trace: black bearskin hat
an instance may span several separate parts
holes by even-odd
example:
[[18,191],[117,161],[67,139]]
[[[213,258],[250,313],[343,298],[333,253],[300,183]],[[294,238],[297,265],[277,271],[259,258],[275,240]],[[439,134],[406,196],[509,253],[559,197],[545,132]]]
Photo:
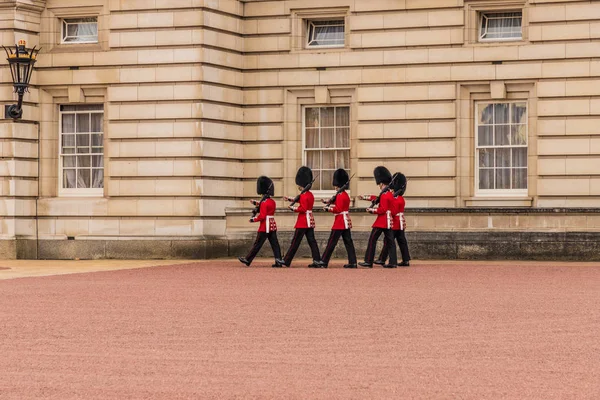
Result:
[[349,179],[349,175],[348,174],[344,169],[340,168],[341,169],[338,169],[334,172],[333,177],[332,185],[336,187],[341,187],[347,183]]
[[396,192],[402,188],[404,188],[404,190],[399,195],[403,195],[405,190],[406,190],[407,179],[405,175],[400,172],[398,172],[394,174],[393,179],[394,179],[393,188],[394,192]]
[[311,169],[305,166],[301,166],[297,172],[295,180],[296,185],[303,187],[305,187],[310,183],[312,182],[313,178],[313,174]]
[[260,176],[257,180],[257,194],[259,195],[263,195],[269,193],[267,194],[271,196],[274,195],[274,188],[273,181],[269,178],[265,176]]
[[373,175],[378,185],[382,183],[387,185],[391,182],[392,178],[392,176],[390,172],[387,168],[382,166],[379,166],[374,169]]

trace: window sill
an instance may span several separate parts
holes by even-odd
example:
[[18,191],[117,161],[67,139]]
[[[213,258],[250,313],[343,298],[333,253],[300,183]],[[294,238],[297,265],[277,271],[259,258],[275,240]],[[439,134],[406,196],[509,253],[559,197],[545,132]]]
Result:
[[53,47],[48,53],[67,53],[88,52],[96,52],[103,51],[102,47],[100,43],[75,43],[71,44],[58,44]]
[[486,197],[482,196],[480,197],[473,197],[465,199],[465,206],[468,207],[532,207],[533,203],[533,197]]

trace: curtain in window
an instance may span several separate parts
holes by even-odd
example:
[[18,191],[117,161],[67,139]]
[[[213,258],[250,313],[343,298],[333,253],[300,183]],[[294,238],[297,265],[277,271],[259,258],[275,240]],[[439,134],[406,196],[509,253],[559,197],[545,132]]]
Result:
[[509,13],[487,13],[482,15],[481,38],[484,39],[520,38],[522,37],[522,32],[521,28],[522,24],[522,12],[511,12]]

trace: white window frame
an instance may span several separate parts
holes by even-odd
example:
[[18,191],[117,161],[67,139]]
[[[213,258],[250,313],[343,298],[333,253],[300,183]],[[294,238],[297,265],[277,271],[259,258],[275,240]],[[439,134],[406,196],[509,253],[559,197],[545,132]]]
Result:
[[[317,49],[321,48],[325,49],[330,48],[344,48],[346,44],[346,18],[337,18],[333,17],[330,19],[306,19],[305,22],[305,32],[306,30],[305,47],[308,49]],[[314,25],[315,22],[335,22],[340,22],[344,29],[344,39],[341,44],[323,45],[311,45],[310,28],[311,23],[316,31],[316,27]],[[330,26],[340,26],[338,24]]]
[[[93,17],[87,16],[89,17],[69,18],[62,18],[60,22],[61,28],[61,44],[69,45],[82,44],[97,44],[99,41],[99,30],[98,17]],[[97,28],[96,30],[97,34],[95,37],[95,40],[73,41],[66,41],[68,29],[68,25],[75,25],[73,24],[82,25],[86,24],[89,25],[95,24]],[[88,19],[91,18],[95,18],[96,22],[79,22],[81,23],[73,22],[67,22],[70,20],[74,21],[79,20]]]
[[[104,105],[98,103],[98,106],[102,106],[102,110],[69,111],[61,111],[61,105],[59,105],[59,137],[58,144],[59,158],[58,163],[59,167],[58,184],[58,194],[62,197],[104,197],[104,182],[102,188],[63,188],[63,155],[73,155],[77,156],[77,153],[71,154],[62,154],[62,138],[63,134],[62,129],[62,122],[63,114],[102,114],[104,120]],[[105,159],[106,149],[103,142],[103,153],[93,153],[93,155],[102,155],[103,159],[103,170],[105,170]],[[103,120],[103,139],[104,139],[105,124]],[[62,104],[70,107],[73,104]],[[93,178],[93,173],[90,177],[90,183]],[[89,132],[90,135],[99,132]],[[90,147],[91,145],[91,136],[90,138]],[[107,178],[105,174],[103,178]]]
[[[494,10],[480,11],[478,17],[478,26],[477,30],[478,36],[478,41],[483,43],[494,42],[506,42],[523,41],[523,26],[524,16],[522,8],[521,10]],[[482,22],[484,18],[487,14],[506,14],[508,13],[521,13],[521,26],[520,24],[521,31],[521,35],[518,37],[494,38],[483,38],[484,33],[482,27]]]
[[[325,105],[306,105],[301,107],[302,113],[302,164],[307,166],[307,162],[306,151],[316,151],[313,149],[306,149],[306,109],[313,108],[348,108],[348,112],[350,113],[351,109],[350,105],[344,104],[327,104]],[[329,151],[338,151],[347,150],[349,153],[349,161],[350,163],[351,147],[351,123],[348,127],[350,135],[349,145],[347,148],[341,147],[329,148],[325,150]],[[320,197],[332,196],[337,191],[333,190],[313,190],[313,192]],[[346,171],[350,173],[351,172],[350,168],[346,168]],[[348,195],[350,192],[348,189]]]
[[[479,158],[478,151],[480,147],[478,145],[478,131],[479,123],[478,119],[479,115],[478,109],[479,105],[500,104],[506,104],[525,103],[526,107],[526,112],[525,125],[527,142],[526,145],[516,146],[506,146],[509,147],[525,147],[527,150],[527,173],[529,173],[529,118],[530,106],[528,100],[521,100],[499,101],[488,100],[484,101],[478,101],[474,103],[474,134],[473,138],[474,142],[474,157],[475,177],[474,181],[475,191],[475,195],[481,197],[527,197],[529,188],[529,174],[527,180],[527,188],[523,189],[479,189],[479,173],[480,169],[479,164]],[[488,146],[491,148],[502,148],[502,146]]]

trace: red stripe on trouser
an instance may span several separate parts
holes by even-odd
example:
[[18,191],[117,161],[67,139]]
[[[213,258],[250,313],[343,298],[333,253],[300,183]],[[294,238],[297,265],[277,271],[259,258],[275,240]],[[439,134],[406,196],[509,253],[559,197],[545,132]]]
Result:
[[[288,254],[286,254],[286,257],[284,261],[287,263],[285,264],[289,264],[291,260],[289,262],[288,259],[288,255],[291,255],[291,250],[295,248],[296,246],[296,242],[301,239],[299,239],[298,230],[296,230],[291,245],[289,250],[288,248]],[[298,245],[299,247],[299,244]],[[295,254],[295,251],[294,252]]]
[[333,245],[332,244],[335,234],[336,233],[332,231],[329,238],[328,243],[326,247],[325,252],[323,255],[322,259],[326,264],[329,260],[333,249],[329,248]]
[[[376,232],[372,231],[369,241],[369,246],[368,244],[367,252],[365,258],[365,262],[372,262],[371,252],[372,253],[374,253],[374,250],[372,250],[373,244],[373,242],[375,238],[375,233]],[[368,256],[369,258],[369,259],[367,258]]]

